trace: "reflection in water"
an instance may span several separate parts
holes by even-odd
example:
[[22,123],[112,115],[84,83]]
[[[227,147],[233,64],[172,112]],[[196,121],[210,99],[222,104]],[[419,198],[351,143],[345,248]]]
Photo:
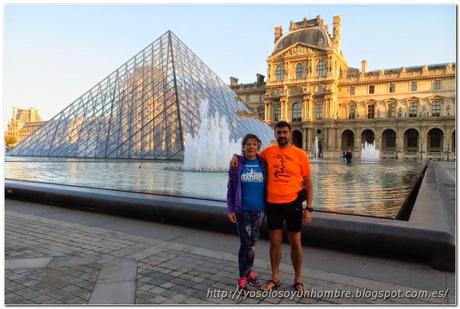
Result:
[[[165,170],[171,163],[136,161],[55,159],[45,158],[36,159],[13,157],[7,159],[5,170],[7,179],[26,180],[53,183],[161,194],[177,195],[221,200],[225,200],[226,195],[227,173],[200,173]],[[394,218],[408,195],[423,167],[421,163],[415,161],[401,162],[388,160],[372,163],[362,163],[355,160],[352,166],[345,166],[339,161],[329,161],[324,160],[317,162],[311,162],[314,187],[314,206],[317,210],[341,213],[366,215],[378,217]]]

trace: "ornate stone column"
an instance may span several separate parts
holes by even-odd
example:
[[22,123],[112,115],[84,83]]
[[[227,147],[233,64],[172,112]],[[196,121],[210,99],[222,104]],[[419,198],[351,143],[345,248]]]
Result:
[[312,151],[313,149],[313,144],[315,135],[314,133],[314,129],[312,128],[307,128],[308,136],[307,142],[309,151]]
[[310,147],[308,144],[308,130],[307,128],[303,128],[302,130],[303,136],[302,143],[303,149],[307,150],[308,151]]
[[404,154],[404,129],[402,128],[398,128],[396,131],[396,144],[395,146],[398,159],[402,159]]
[[307,105],[307,103],[303,97],[302,106],[302,120],[304,121],[308,119]]
[[444,135],[442,147],[443,147],[442,152],[446,154],[446,156],[449,151],[450,153],[450,146],[449,148],[450,142],[450,138],[449,140],[450,134],[449,135],[450,131],[446,127],[444,130],[445,134]]
[[426,133],[426,128],[420,128],[419,145],[419,155],[420,155],[422,159],[427,155],[427,149],[428,149],[427,145],[428,143]]
[[336,151],[340,151],[341,147],[341,141],[340,130],[339,128],[335,128],[335,136],[336,144],[335,149]]
[[330,127],[327,128],[328,138],[328,150],[331,151],[334,149],[334,142],[335,144],[334,135],[334,129]]
[[311,121],[315,121],[316,119],[316,100],[312,97],[310,101],[311,102],[310,107],[310,111]]
[[288,101],[286,97],[282,97],[280,98],[281,110],[281,119],[283,120],[287,120],[287,101]]
[[322,130],[322,138],[323,136],[322,143],[323,152],[327,151],[329,148],[329,144],[328,129],[327,127],[323,127]]
[[376,149],[382,150],[382,134],[381,129],[377,129],[376,127],[375,132],[375,143]]
[[304,118],[305,120],[312,121],[311,105],[312,105],[312,98],[310,94],[303,96],[303,106]]
[[272,120],[272,112],[271,112],[273,104],[273,99],[269,99],[265,98],[264,102],[265,106],[264,114],[264,118],[266,122],[271,122]]

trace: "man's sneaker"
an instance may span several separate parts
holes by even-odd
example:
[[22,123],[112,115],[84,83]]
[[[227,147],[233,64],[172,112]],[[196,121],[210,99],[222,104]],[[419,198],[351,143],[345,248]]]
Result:
[[246,290],[247,288],[247,279],[244,277],[240,277],[238,280],[238,288],[241,289]]
[[256,277],[255,273],[253,271],[249,271],[248,273],[247,271],[246,277],[248,281],[248,283],[252,286],[259,286],[259,282]]

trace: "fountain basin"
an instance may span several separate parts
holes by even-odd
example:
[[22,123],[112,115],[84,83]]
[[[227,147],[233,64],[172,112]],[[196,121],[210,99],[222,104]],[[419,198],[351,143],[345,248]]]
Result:
[[[227,173],[204,173],[183,171],[184,165],[152,161],[98,160],[35,159],[15,157],[11,159],[7,157],[5,168],[5,174],[8,179],[21,180],[109,189],[142,193],[177,196],[225,201],[227,188]],[[328,160],[323,159],[311,163],[312,176],[315,194],[313,204],[317,210],[338,213],[396,219],[409,193],[420,176],[424,165],[419,162],[399,162],[392,160],[385,160],[377,162],[362,162],[354,160],[352,166],[346,166],[339,160]]]

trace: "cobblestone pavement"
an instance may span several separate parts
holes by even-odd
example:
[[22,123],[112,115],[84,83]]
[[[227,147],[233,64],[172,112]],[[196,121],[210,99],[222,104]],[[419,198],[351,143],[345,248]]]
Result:
[[[257,304],[294,304],[311,303],[315,304],[356,303],[379,304],[385,303],[416,304],[448,303],[448,298],[393,298],[372,300],[372,297],[350,298],[319,294],[328,291],[349,291],[353,293],[367,289],[367,293],[374,293],[378,290],[387,291],[411,291],[416,294],[418,289],[305,268],[303,280],[307,288],[319,293],[310,297],[297,297],[291,295],[292,266],[287,264],[281,264],[283,283],[276,295],[258,295],[257,289],[250,289],[245,299],[243,294],[235,294],[237,270],[237,255],[148,238],[11,211],[5,211],[5,304],[193,304]],[[270,279],[268,262],[256,258],[255,269],[261,281]]]

